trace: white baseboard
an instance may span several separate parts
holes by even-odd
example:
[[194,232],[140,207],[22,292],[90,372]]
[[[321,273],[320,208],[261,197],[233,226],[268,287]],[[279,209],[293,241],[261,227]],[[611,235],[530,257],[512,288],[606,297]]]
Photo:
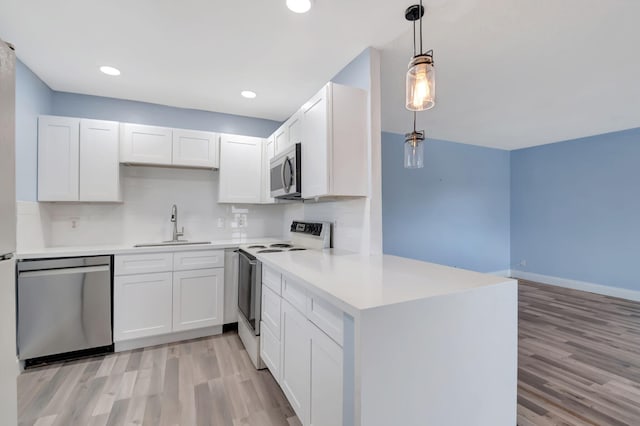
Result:
[[518,278],[566,288],[584,291],[634,301],[640,301],[640,291],[614,287],[598,284],[575,280],[545,275],[534,273],[515,270],[511,270],[511,277]]
[[497,271],[489,272],[489,274],[496,275],[501,277],[505,277],[509,278],[512,277],[510,268],[505,270],[501,270]]
[[215,326],[198,329],[184,331],[155,336],[115,342],[114,345],[114,352],[119,352],[154,346],[186,340],[188,340],[216,335],[223,333],[223,328],[220,324],[219,326]]

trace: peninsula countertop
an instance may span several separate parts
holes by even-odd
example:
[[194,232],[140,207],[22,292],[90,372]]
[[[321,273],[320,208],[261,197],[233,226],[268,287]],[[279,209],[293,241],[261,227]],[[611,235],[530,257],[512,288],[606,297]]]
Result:
[[460,269],[432,263],[389,255],[378,255],[370,256],[334,249],[320,251],[314,250],[274,253],[258,255],[259,260],[265,265],[274,268],[300,282],[312,292],[324,298],[354,316],[363,311],[391,305],[478,289],[483,287],[503,285],[517,285],[517,280]]

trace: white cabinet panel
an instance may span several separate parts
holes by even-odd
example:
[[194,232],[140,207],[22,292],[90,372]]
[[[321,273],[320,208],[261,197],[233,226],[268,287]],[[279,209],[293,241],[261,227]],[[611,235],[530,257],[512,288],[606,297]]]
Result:
[[228,203],[260,203],[262,198],[262,149],[263,139],[253,137],[234,135],[221,135],[220,144],[219,202]]
[[302,156],[303,171],[302,184],[302,196],[307,199],[327,194],[329,190],[329,148],[328,144],[329,132],[329,90],[326,86],[303,107],[303,135]]
[[288,137],[288,145],[291,146],[296,144],[302,142],[302,116],[303,118],[302,110],[299,110],[290,118],[286,121],[285,126],[287,127]]
[[280,384],[281,378],[280,370],[281,360],[280,354],[281,348],[281,342],[265,325],[263,321],[261,325],[260,346],[260,355],[264,363],[268,367],[276,381]]
[[305,316],[286,301],[282,302],[282,334],[281,343],[282,347],[281,354],[282,359],[281,366],[281,386],[291,405],[303,424],[308,424],[308,419],[310,392],[310,348],[309,323]]
[[224,290],[224,270],[221,268],[190,271],[179,271],[173,273],[173,331],[179,331],[219,325],[223,324]]
[[239,256],[236,249],[225,249],[225,261],[224,266],[225,282],[224,297],[225,301],[224,306],[224,324],[234,323],[238,322],[238,282]]
[[262,295],[261,316],[262,320],[279,341],[280,338],[281,318],[281,297],[264,285],[262,288]]
[[306,291],[303,286],[297,283],[291,278],[286,275],[282,277],[282,297],[289,302],[293,306],[301,312],[305,313],[307,309],[307,295]]
[[79,201],[79,119],[64,117],[40,116],[38,122],[38,201]]
[[124,276],[114,278],[114,341],[120,341],[168,333],[172,331],[172,272]]
[[114,276],[123,275],[138,274],[158,272],[169,272],[173,270],[173,253],[148,253],[146,254],[120,255],[115,256],[114,261]]
[[308,318],[312,322],[329,336],[342,347],[343,341],[343,332],[344,324],[343,313],[340,309],[320,298],[315,296],[311,296],[306,300],[308,301],[306,314]]
[[194,131],[178,129],[174,129],[173,132],[172,164],[176,166],[198,167],[205,168],[219,168],[218,156],[219,144],[217,134],[209,132]]
[[173,270],[176,271],[217,268],[220,267],[224,267],[224,257],[225,253],[224,250],[199,250],[197,251],[175,252],[173,259]]
[[366,196],[368,191],[368,170],[367,93],[361,89],[329,83],[302,108],[302,159],[303,163],[302,198]]
[[269,204],[275,203],[275,199],[270,196],[271,187],[270,160],[274,157],[275,153],[275,136],[273,135],[267,139],[264,144],[263,155],[262,182],[262,187],[263,191],[262,196],[262,203]]
[[121,201],[120,169],[119,158],[119,122],[81,119],[80,124],[80,150],[79,197],[80,201]]
[[276,294],[281,295],[281,289],[282,275],[277,271],[263,264],[262,269],[262,283],[268,287],[276,293]]
[[311,426],[341,425],[343,420],[343,349],[314,325],[310,324],[309,329],[311,340],[311,360],[309,424]]
[[287,126],[284,124],[279,128],[278,128],[274,134],[275,152],[276,154],[281,152],[286,149],[289,145],[289,141],[288,130]]
[[120,154],[120,161],[124,163],[156,164],[161,165],[172,165],[172,129],[163,127],[149,126],[127,123],[121,123]]

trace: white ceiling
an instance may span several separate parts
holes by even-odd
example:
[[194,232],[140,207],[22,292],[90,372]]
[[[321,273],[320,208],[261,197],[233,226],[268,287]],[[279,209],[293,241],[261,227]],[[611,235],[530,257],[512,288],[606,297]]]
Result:
[[[428,137],[505,149],[516,149],[640,126],[640,2],[632,0],[432,0],[426,1],[425,30],[425,48],[434,48],[436,69],[436,106],[431,110],[417,114],[420,129],[425,129]],[[412,115],[404,109],[404,76],[411,51],[411,31],[383,47],[382,58],[382,125],[385,130],[400,133],[410,131]]]
[[[367,45],[382,49],[382,129],[399,133],[410,131],[411,115],[404,108],[404,77],[411,50],[411,25],[403,19],[403,11],[413,0],[316,0],[310,14],[295,15],[285,7],[285,0],[114,0],[97,2],[93,0],[0,0],[0,37],[15,44],[20,58],[53,89],[272,119],[282,121]],[[486,146],[513,149],[640,126],[640,58],[637,53],[640,42],[640,2],[632,0],[425,0],[425,48],[434,48],[437,74],[437,103],[434,109],[418,114],[418,122],[429,137]],[[97,71],[100,65],[114,65],[123,71],[119,78],[108,77]],[[247,101],[238,94],[245,89],[257,92],[258,98]]]
[[[25,63],[54,90],[75,92],[236,114],[283,121],[346,64],[368,46],[385,44],[406,29],[402,11],[412,0],[317,0],[309,13],[300,15],[289,11],[284,0],[38,0],[0,0],[0,37],[15,44],[19,58]],[[97,70],[100,65],[111,65],[121,69],[122,75],[116,78],[105,76]],[[252,100],[243,99],[239,94],[244,89],[256,92],[258,97]],[[399,19],[389,20],[394,14]]]

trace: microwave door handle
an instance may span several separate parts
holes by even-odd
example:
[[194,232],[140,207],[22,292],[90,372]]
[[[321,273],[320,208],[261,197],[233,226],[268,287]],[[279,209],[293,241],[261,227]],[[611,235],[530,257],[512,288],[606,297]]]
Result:
[[285,179],[285,166],[286,168],[289,161],[288,157],[286,157],[282,164],[281,169],[281,179],[283,188],[285,192],[285,193],[289,193],[290,185],[287,185],[287,183]]

